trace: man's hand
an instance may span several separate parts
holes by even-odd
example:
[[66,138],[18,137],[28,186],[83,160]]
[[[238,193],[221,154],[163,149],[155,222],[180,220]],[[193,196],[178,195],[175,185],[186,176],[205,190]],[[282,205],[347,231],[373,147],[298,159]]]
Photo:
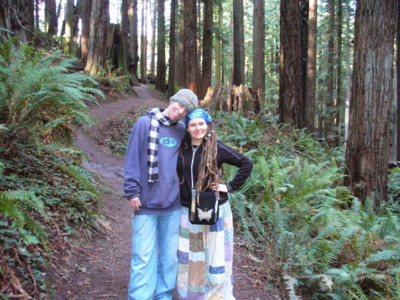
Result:
[[132,207],[135,211],[139,211],[140,209],[141,204],[140,199],[140,197],[136,197],[128,201],[130,207]]

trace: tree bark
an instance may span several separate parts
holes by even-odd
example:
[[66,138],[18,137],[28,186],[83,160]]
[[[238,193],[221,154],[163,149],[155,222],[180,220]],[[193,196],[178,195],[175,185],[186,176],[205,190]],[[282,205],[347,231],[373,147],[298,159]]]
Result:
[[82,60],[86,62],[87,61],[89,45],[90,27],[90,20],[91,12],[92,0],[86,0],[84,1],[80,1],[80,5],[81,25],[80,50],[80,56]]
[[342,89],[342,35],[343,11],[342,0],[337,0],[337,43],[336,68],[336,98],[334,119],[333,123],[337,133],[334,142],[334,146],[338,147],[340,144],[340,140],[342,136],[342,122],[344,114],[344,105]]
[[265,12],[264,5],[265,5],[264,0],[255,0],[254,3],[253,13],[254,17],[253,36],[253,87],[259,89],[261,93],[262,99],[264,94],[265,80],[265,63],[264,59],[265,37],[265,33],[264,16]]
[[381,204],[387,197],[387,174],[390,148],[389,144],[390,138],[389,127],[390,121],[389,117],[391,109],[393,90],[392,80],[393,76],[393,59],[396,22],[399,0],[388,1],[370,0],[358,0],[356,10],[354,49],[354,64],[352,80],[352,89],[350,101],[350,114],[349,135],[346,152],[346,169],[347,173],[346,184],[351,188],[355,195],[363,201],[367,200],[371,201],[375,212],[379,212]]
[[400,108],[400,47],[400,4],[399,2],[397,21],[397,36],[396,41],[397,45],[396,49],[397,49],[396,61],[397,83],[397,112],[396,110],[397,119],[396,144],[397,142],[396,149],[397,149],[396,156],[396,160],[400,162]]
[[165,0],[158,0],[157,11],[158,16],[157,19],[157,65],[156,86],[155,84],[156,89],[162,92],[166,92],[166,74],[165,51],[165,41],[166,43],[165,34],[165,18],[164,14],[165,6]]
[[326,88],[327,90],[325,120],[324,124],[325,130],[325,136],[328,144],[331,146],[333,145],[333,139],[336,133],[333,132],[333,124],[334,108],[335,110],[334,103],[334,54],[335,50],[334,46],[335,12],[335,5],[334,0],[328,0],[328,12],[329,16],[328,27],[328,58],[327,67]]
[[122,44],[121,46],[122,48],[120,52],[121,56],[120,61],[121,66],[125,72],[125,73],[129,73],[131,67],[129,55],[129,27],[130,29],[129,23],[129,19],[128,15],[129,11],[129,0],[122,0],[121,7],[121,40]]
[[[157,35],[156,37],[156,33],[157,9],[157,0],[154,0],[153,5],[153,13],[151,23],[152,21],[152,31],[151,50],[151,56],[150,69],[150,73],[154,75],[155,73],[155,59],[156,43]],[[149,2],[151,8],[151,0]]]
[[315,130],[314,120],[315,116],[315,102],[316,80],[316,50],[317,28],[317,0],[310,0],[309,4],[308,27],[308,40],[307,63],[306,86],[305,100],[304,105],[304,112],[305,110],[304,119],[305,124],[308,133],[313,133]]
[[108,57],[107,44],[108,32],[107,28],[109,23],[109,0],[98,0],[92,2],[90,22],[90,29],[89,48],[88,57],[85,69],[90,75],[94,74],[98,72],[100,68],[106,67],[106,62]]
[[218,13],[217,26],[218,30],[216,34],[216,38],[215,59],[215,85],[217,86],[221,86],[222,84],[222,52],[223,30],[222,14],[223,15],[222,5],[221,1],[218,1],[217,5],[218,9]]
[[66,45],[64,49],[64,53],[72,55],[73,43],[73,16],[74,4],[74,0],[67,0],[66,4],[65,5],[65,31]]
[[147,0],[142,3],[142,9],[141,30],[141,45],[140,66],[140,78],[142,82],[147,83],[147,31],[146,29],[147,21],[146,15],[147,17],[147,6],[148,2]]
[[205,0],[204,5],[204,20],[203,43],[203,54],[202,65],[201,90],[198,96],[201,100],[206,95],[208,87],[211,86],[212,74],[212,61],[213,39],[212,29],[213,23],[213,0]]
[[190,89],[197,94],[199,89],[199,71],[197,49],[197,26],[196,22],[197,18],[196,4],[196,0],[185,0],[184,28],[184,34],[185,34],[183,42],[184,46],[184,52],[183,50],[184,57],[185,67],[184,71],[186,76],[185,81],[184,87]]
[[0,0],[0,10],[2,11],[0,14],[0,26],[7,29],[13,33],[3,31],[1,35],[3,40],[4,41],[14,36],[19,36],[23,42],[33,41],[34,37],[34,0]]
[[58,27],[57,18],[57,5],[56,0],[46,0],[45,2],[44,15],[46,27],[46,31],[49,36],[51,37],[57,35],[57,25]]
[[245,69],[244,46],[244,23],[243,0],[233,0],[233,44],[234,42],[233,50],[234,54],[233,57],[234,61],[233,66],[233,76],[232,81],[233,85],[239,85],[245,83]]
[[138,48],[138,4],[137,0],[128,0],[128,8],[129,30],[129,36],[130,34],[129,43],[129,63],[128,70],[133,74],[135,78],[138,78],[138,65],[139,61]]
[[176,67],[176,74],[177,82],[179,86],[185,86],[186,74],[186,66],[184,52],[185,44],[184,46],[185,32],[185,22],[183,17],[181,17],[185,15],[185,3],[184,1],[180,1],[180,5],[179,9],[180,13],[179,24],[179,32],[178,53],[178,57]]
[[281,4],[280,13],[281,17],[280,22],[280,68],[279,91],[279,122],[288,124],[297,128],[304,128],[304,120],[303,91],[304,85],[302,81],[303,76],[302,71],[301,13],[298,1],[291,1],[281,0]]
[[170,43],[169,62],[169,66],[168,87],[168,96],[172,96],[175,92],[175,78],[176,68],[175,64],[176,60],[176,4],[177,0],[171,0],[171,7],[170,28]]

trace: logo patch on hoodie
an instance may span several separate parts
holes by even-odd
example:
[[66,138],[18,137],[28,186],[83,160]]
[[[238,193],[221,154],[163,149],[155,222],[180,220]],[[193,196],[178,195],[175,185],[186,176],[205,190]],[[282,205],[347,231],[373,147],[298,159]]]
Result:
[[177,146],[177,142],[174,138],[168,137],[164,137],[160,139],[160,144],[166,147],[173,147]]

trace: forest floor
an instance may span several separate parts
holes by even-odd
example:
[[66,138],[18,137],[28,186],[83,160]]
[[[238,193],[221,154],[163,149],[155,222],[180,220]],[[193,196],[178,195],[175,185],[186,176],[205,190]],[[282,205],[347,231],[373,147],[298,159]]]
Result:
[[[76,146],[88,155],[84,166],[94,174],[102,188],[102,199],[103,211],[107,221],[104,225],[106,229],[104,234],[97,236],[90,242],[85,238],[77,236],[73,241],[70,258],[62,258],[68,262],[68,267],[57,272],[61,275],[57,288],[56,300],[69,299],[126,299],[128,282],[131,251],[131,219],[132,211],[122,196],[123,172],[123,159],[114,156],[103,146],[99,145],[93,137],[99,135],[99,125],[78,132],[76,139]],[[235,239],[234,274],[234,293],[237,300],[259,300],[280,299],[279,296],[273,295],[266,290],[267,283],[262,273],[257,255],[247,248],[243,238],[237,235]],[[108,102],[92,108],[91,114],[98,119],[99,124],[104,124],[115,115],[134,109],[139,109],[144,107],[165,107],[169,103],[160,97],[157,91],[152,90],[145,86],[135,87],[136,94],[123,97],[117,101]]]

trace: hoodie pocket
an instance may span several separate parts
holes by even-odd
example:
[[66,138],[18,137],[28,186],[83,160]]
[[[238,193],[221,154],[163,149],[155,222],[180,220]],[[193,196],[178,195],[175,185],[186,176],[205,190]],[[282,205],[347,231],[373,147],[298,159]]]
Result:
[[179,184],[177,179],[169,181],[158,181],[153,183],[148,195],[145,198],[143,205],[148,208],[166,208],[172,205],[179,196]]

